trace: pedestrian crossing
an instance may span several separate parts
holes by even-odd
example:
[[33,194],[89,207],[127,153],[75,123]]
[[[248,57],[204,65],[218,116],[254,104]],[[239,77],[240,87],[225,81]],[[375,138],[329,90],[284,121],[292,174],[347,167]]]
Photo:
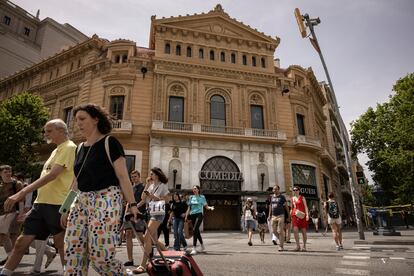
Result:
[[[369,269],[370,263],[372,260],[371,252],[381,252],[386,254],[395,253],[399,251],[403,251],[407,252],[409,251],[402,249],[404,248],[388,249],[362,245],[352,247],[352,251],[348,252],[344,255],[339,263],[338,267],[333,270],[336,275],[354,275],[369,276],[371,273]],[[384,257],[379,259],[385,264],[388,261],[403,261],[407,259],[403,257],[399,257],[391,256],[389,257]]]

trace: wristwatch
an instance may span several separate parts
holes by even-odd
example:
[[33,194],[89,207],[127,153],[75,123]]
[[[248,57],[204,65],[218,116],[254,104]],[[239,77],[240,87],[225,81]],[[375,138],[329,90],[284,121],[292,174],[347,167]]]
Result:
[[137,207],[137,203],[135,202],[131,202],[133,203],[129,203],[129,206],[132,207]]

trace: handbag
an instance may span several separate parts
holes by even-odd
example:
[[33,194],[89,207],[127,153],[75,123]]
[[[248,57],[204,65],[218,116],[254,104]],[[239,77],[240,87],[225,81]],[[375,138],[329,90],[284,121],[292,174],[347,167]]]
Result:
[[185,239],[190,239],[193,235],[193,226],[191,221],[189,220],[188,220],[184,222],[184,235]]
[[161,201],[150,201],[149,204],[149,212],[151,216],[158,215],[165,215],[165,201],[163,200],[159,200]]
[[307,215],[303,212],[297,209],[295,211],[295,216],[301,219],[305,218],[305,215]]

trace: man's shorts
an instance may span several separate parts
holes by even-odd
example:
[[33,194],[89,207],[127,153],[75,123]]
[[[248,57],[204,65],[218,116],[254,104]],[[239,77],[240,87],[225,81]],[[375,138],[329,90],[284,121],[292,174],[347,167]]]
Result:
[[15,219],[16,215],[15,211],[10,213],[7,213],[3,215],[0,216],[0,234],[9,234],[11,224],[12,224]]
[[56,205],[36,203],[29,212],[24,222],[23,229],[23,235],[34,235],[36,240],[44,240],[50,235],[55,235],[63,231],[60,225],[60,218],[61,216],[59,212],[60,205]]

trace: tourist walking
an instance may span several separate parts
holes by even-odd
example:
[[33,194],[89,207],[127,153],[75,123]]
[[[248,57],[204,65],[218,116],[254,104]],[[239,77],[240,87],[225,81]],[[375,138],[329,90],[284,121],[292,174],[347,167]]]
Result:
[[65,262],[64,275],[76,276],[88,274],[89,264],[99,275],[125,275],[123,264],[115,257],[122,217],[123,197],[128,204],[130,211],[136,218],[139,212],[134,196],[132,187],[127,170],[124,149],[116,138],[108,135],[111,131],[112,125],[108,115],[100,106],[93,104],[86,104],[74,108],[74,116],[81,134],[87,141],[78,146],[74,167],[76,177],[72,186],[73,190],[68,197],[68,201],[76,190],[78,191],[74,201],[70,208],[69,214],[62,215],[61,224],[66,227],[65,240]]
[[12,253],[0,273],[0,275],[12,275],[13,271],[17,268],[23,256],[34,240],[45,240],[53,234],[54,244],[60,256],[62,265],[64,264],[64,230],[61,226],[60,222],[61,216],[59,212],[59,208],[63,203],[69,191],[74,176],[73,167],[75,157],[76,145],[68,139],[69,133],[66,124],[60,119],[54,119],[46,123],[44,127],[44,135],[48,143],[56,144],[57,148],[53,151],[43,167],[40,178],[25,187],[14,195],[9,197],[4,205],[6,211],[13,210],[16,203],[24,200],[27,194],[37,190],[37,197],[23,224],[23,232],[17,239]]
[[[289,211],[286,200],[285,196],[280,193],[280,188],[277,184],[273,188],[273,192],[274,194],[270,197],[269,218],[272,224],[272,233],[276,235],[279,241],[279,246],[278,251],[284,251],[284,232],[285,212]],[[289,214],[288,215],[287,219],[290,219]]]
[[[205,196],[201,194],[200,187],[196,185],[192,187],[193,195],[190,195],[187,202],[188,208],[186,213],[185,220],[187,221],[188,219],[192,221],[193,229],[193,246],[192,250],[190,254],[194,255],[200,252],[205,252],[205,246],[204,246],[200,231],[200,226],[203,220],[204,215],[204,208],[208,210],[214,211],[214,206],[208,206]],[[197,250],[197,241],[201,242],[200,243],[200,250]]]
[[[147,272],[145,268],[152,249],[152,245],[156,242],[157,244],[156,248],[163,250],[167,250],[164,244],[158,241],[158,229],[163,220],[166,215],[165,206],[166,202],[169,198],[168,179],[160,168],[154,166],[151,170],[145,186],[143,199],[148,204],[149,220],[147,230],[144,235],[144,245],[143,243],[144,250],[141,264],[137,268],[133,270],[134,274],[139,274]],[[141,201],[138,205],[139,207],[145,202]]]
[[257,227],[259,234],[261,242],[263,245],[265,242],[265,233],[267,228],[268,228],[266,211],[265,210],[262,206],[261,208],[258,208],[258,211],[256,217],[257,217],[258,227]]
[[248,238],[248,245],[252,247],[252,236],[255,229],[256,210],[252,199],[251,198],[247,198],[246,203],[243,209],[244,220],[247,232]]
[[177,192],[173,194],[173,199],[171,203],[171,212],[169,222],[173,224],[174,238],[174,250],[179,251],[181,244],[185,250],[187,250],[187,243],[184,237],[183,231],[186,212],[188,208],[187,203],[183,200],[181,195]]
[[342,240],[342,236],[341,225],[342,223],[339,208],[339,206],[335,199],[334,193],[331,191],[328,195],[328,200],[325,204],[325,209],[328,216],[328,223],[331,227],[334,241],[335,241],[336,245],[336,250],[338,251],[342,249],[343,249]]
[[314,205],[313,203],[312,208],[310,211],[310,216],[312,220],[313,225],[314,225],[315,230],[316,234],[318,232],[319,216],[319,212],[315,204]]
[[292,221],[296,246],[295,251],[301,251],[299,239],[299,229],[302,233],[303,244],[302,251],[307,251],[306,247],[307,235],[307,226],[309,218],[309,214],[305,197],[300,194],[300,188],[296,186],[293,188],[294,194],[292,200],[293,208],[291,213],[292,217]]

